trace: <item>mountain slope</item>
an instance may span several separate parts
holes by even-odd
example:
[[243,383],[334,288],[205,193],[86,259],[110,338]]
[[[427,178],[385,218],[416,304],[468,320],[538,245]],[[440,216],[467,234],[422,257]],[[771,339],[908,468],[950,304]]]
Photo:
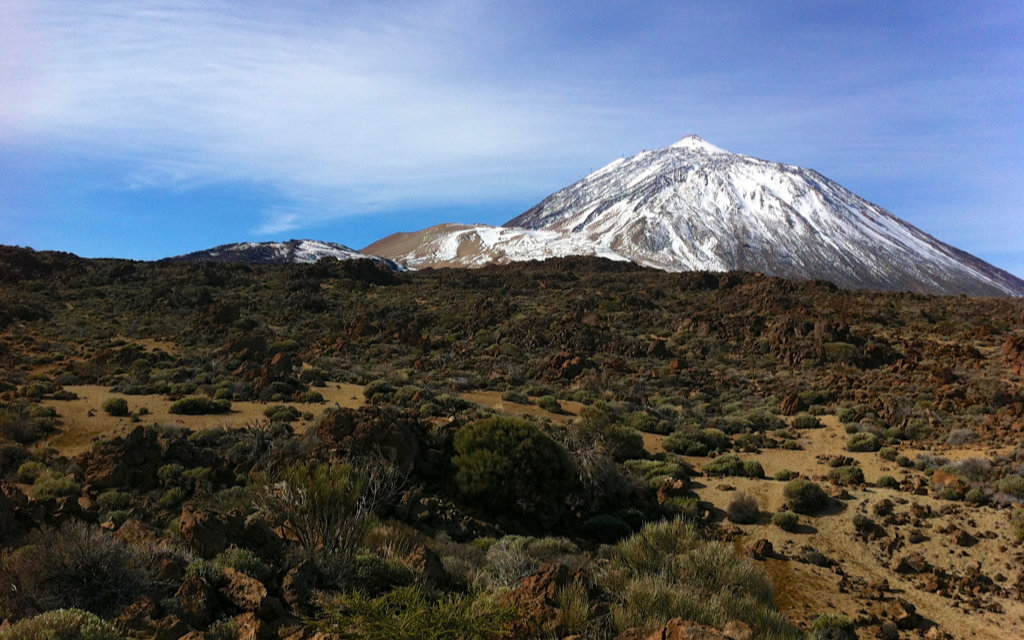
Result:
[[777,276],[829,280],[843,287],[971,295],[1024,295],[1024,281],[973,256],[940,241],[814,171],[727,152],[693,135],[670,146],[616,161],[553,195],[504,225],[511,228],[555,231],[579,237],[644,265],[670,270],[755,271]]
[[388,257],[412,269],[432,267],[478,267],[487,264],[537,260],[574,255],[595,256],[620,261],[630,260],[607,247],[602,247],[582,236],[555,231],[523,229],[482,225],[441,224],[420,231],[392,234],[362,249],[366,253]]
[[369,255],[340,244],[313,240],[293,240],[283,242],[245,242],[222,245],[209,249],[164,259],[162,262],[239,262],[259,264],[312,263],[324,258],[334,258],[340,260],[369,259],[392,270],[404,269],[392,260],[375,255]]

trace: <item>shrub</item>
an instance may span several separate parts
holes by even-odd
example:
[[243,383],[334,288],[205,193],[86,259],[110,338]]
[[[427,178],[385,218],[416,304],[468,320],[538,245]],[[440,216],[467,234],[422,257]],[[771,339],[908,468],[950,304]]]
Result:
[[974,457],[961,460],[955,466],[955,472],[959,475],[975,481],[984,481],[989,477],[992,466],[988,460],[983,458]]
[[864,484],[865,478],[862,469],[858,466],[848,465],[850,466],[843,466],[832,469],[829,473],[829,479],[836,484],[842,486],[846,486]]
[[727,475],[759,478],[764,476],[763,467],[755,460],[742,460],[737,456],[733,454],[723,454],[706,463],[703,467],[703,471],[709,475],[716,476],[723,476]]
[[808,640],[857,640],[854,623],[848,616],[833,614],[823,614],[814,619],[810,632],[807,636]]
[[502,393],[501,397],[503,401],[526,405],[530,404],[531,402],[529,397],[523,393],[512,390],[508,390]]
[[893,476],[889,475],[882,475],[877,479],[875,484],[879,487],[886,488],[895,488],[899,486],[897,480]]
[[878,453],[881,458],[888,461],[896,461],[898,454],[897,450],[893,447],[886,446],[879,449]]
[[435,601],[428,597],[422,587],[410,586],[396,589],[375,599],[360,591],[321,597],[316,604],[322,613],[317,626],[324,631],[344,637],[356,637],[371,640],[419,640],[423,639],[448,640],[487,640],[508,637],[515,612],[511,606],[498,603],[489,597],[464,594],[453,594]]
[[69,475],[61,475],[48,472],[38,477],[33,484],[33,495],[36,500],[45,500],[53,498],[79,495],[81,492],[81,486],[75,481],[73,476]]
[[77,521],[68,521],[58,530],[44,529],[31,533],[24,546],[6,553],[0,560],[0,578],[3,584],[14,587],[0,591],[0,616],[18,617],[35,610],[78,608],[103,616],[114,615],[150,587],[147,575],[147,559],[140,550],[121,541],[103,529]]
[[965,501],[978,505],[982,505],[988,503],[988,497],[980,488],[971,488],[964,496]]
[[272,405],[264,410],[264,416],[268,418],[273,422],[289,423],[299,418],[302,413],[294,407],[287,405]]
[[874,514],[883,517],[891,515],[893,513],[895,505],[891,499],[886,498],[877,503],[874,504],[872,508]]
[[786,469],[781,469],[774,474],[774,479],[780,481],[788,481],[795,478],[799,475],[797,472]]
[[553,396],[549,395],[538,397],[536,402],[537,406],[549,412],[559,414],[563,412],[563,409],[557,399]]
[[38,461],[28,461],[21,464],[17,471],[17,476],[20,481],[24,483],[32,483],[48,471],[46,465]]
[[795,530],[799,523],[799,518],[797,514],[791,511],[779,511],[772,515],[771,520],[772,524],[787,532],[791,532]]
[[1024,499],[1024,477],[1013,475],[1001,478],[997,483],[996,487],[999,492],[1007,494],[1018,499]]
[[1024,541],[1024,508],[1016,508],[1010,518],[1011,526],[1014,533],[1015,537],[1018,542]]
[[878,451],[881,447],[881,443],[879,439],[875,434],[868,432],[860,432],[852,435],[848,440],[846,445],[848,450],[854,452],[867,452]]
[[0,629],[0,640],[120,640],[123,636],[111,625],[94,614],[78,609],[57,609],[42,613],[34,617],[21,620],[5,629]]
[[105,511],[124,510],[131,506],[132,500],[131,494],[126,493],[116,490],[109,490],[100,494],[97,498],[98,505]]
[[226,400],[215,400],[206,396],[190,396],[172,403],[168,411],[173,414],[188,415],[218,414],[231,412],[231,402]]
[[825,425],[816,417],[809,414],[800,414],[793,418],[791,425],[793,428],[800,429],[816,429],[821,428]]
[[323,396],[321,392],[313,390],[300,394],[298,401],[305,403],[322,403],[325,401]]
[[729,520],[738,524],[752,524],[757,522],[760,517],[760,511],[757,499],[749,494],[741,492],[734,497],[730,502],[726,511]]
[[259,478],[258,505],[271,519],[279,522],[309,556],[321,548],[326,554],[345,559],[351,558],[372,522],[367,503],[364,499],[367,482],[365,477],[349,464],[327,465],[295,464],[270,477]]
[[174,509],[180,505],[184,500],[186,496],[185,491],[180,487],[171,487],[164,492],[157,501],[157,506],[164,509]]
[[177,483],[182,476],[185,470],[184,466],[178,463],[170,463],[161,466],[157,472],[157,477],[165,486]]
[[824,509],[829,504],[829,498],[817,483],[808,480],[796,479],[788,482],[784,488],[784,496],[791,509],[799,513],[813,515]]
[[129,407],[126,399],[119,397],[112,397],[104,401],[101,408],[109,415],[118,417],[129,416]]
[[454,439],[456,454],[452,461],[456,471],[456,482],[461,492],[469,499],[492,510],[507,511],[512,504],[521,513],[552,510],[561,503],[570,486],[572,475],[571,462],[564,448],[530,422],[522,419],[495,416],[472,422],[459,430]]
[[975,432],[971,429],[963,428],[952,430],[948,435],[946,440],[948,444],[955,445],[960,445],[970,443],[976,440],[977,436]]

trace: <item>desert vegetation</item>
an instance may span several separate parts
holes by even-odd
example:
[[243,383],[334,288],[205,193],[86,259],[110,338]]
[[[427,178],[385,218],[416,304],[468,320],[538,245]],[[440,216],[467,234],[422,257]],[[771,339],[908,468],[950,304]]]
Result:
[[0,620],[10,621],[0,637],[177,637],[195,631],[209,638],[259,637],[460,638],[642,637],[694,625],[725,638],[873,637],[896,629],[897,636],[1018,630],[1024,576],[1014,560],[1024,535],[1024,449],[1019,445],[1024,403],[1024,304],[1014,299],[958,299],[839,290],[822,282],[791,282],[747,274],[670,274],[584,258],[486,269],[394,273],[365,262],[327,261],[311,265],[155,264],[98,260],[0,247]]

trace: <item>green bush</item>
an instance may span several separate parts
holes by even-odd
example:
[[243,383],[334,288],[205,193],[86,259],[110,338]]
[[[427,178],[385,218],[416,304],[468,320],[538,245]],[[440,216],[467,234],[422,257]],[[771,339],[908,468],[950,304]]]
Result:
[[879,449],[878,453],[881,458],[888,461],[896,461],[898,456],[898,451],[893,447],[883,447]]
[[127,400],[120,397],[113,397],[103,401],[102,408],[108,415],[120,417],[127,416],[130,414]]
[[800,414],[792,419],[791,425],[793,428],[800,429],[816,429],[821,428],[825,425],[816,417],[809,414]]
[[795,479],[787,483],[784,488],[784,496],[791,509],[796,512],[811,515],[817,514],[827,506],[830,499],[818,484],[812,481],[800,479]]
[[17,476],[20,481],[24,483],[33,483],[48,471],[46,465],[38,461],[26,461],[20,465],[17,471]]
[[774,479],[780,481],[788,481],[795,478],[799,475],[797,472],[786,469],[781,469],[774,474]]
[[757,522],[760,517],[760,511],[757,499],[749,494],[740,492],[730,502],[726,511],[727,516],[730,521],[739,524],[752,524]]
[[709,475],[714,476],[737,476],[759,478],[764,476],[764,471],[760,463],[755,460],[742,460],[734,454],[722,454],[704,464],[703,471]]
[[0,629],[0,640],[120,640],[124,637],[111,625],[92,613],[78,609],[55,609],[17,622],[5,629]]
[[799,523],[799,518],[797,514],[791,511],[779,511],[772,515],[771,520],[772,524],[787,532],[791,532],[795,530]]
[[273,577],[273,571],[254,553],[250,550],[236,547],[230,547],[217,555],[212,562],[213,567],[220,571],[228,568],[232,568],[265,583]]
[[178,463],[170,463],[161,466],[157,472],[157,476],[163,485],[171,485],[177,483],[181,478],[185,470],[184,466]]
[[75,481],[73,476],[69,475],[62,475],[48,472],[38,477],[33,483],[33,495],[36,500],[45,500],[53,498],[75,496],[81,494],[81,486]]
[[862,469],[859,466],[849,465],[835,468],[830,471],[828,475],[829,479],[834,483],[841,486],[859,485],[864,483],[865,479]]
[[215,400],[206,396],[190,396],[172,403],[168,411],[173,414],[188,415],[220,414],[231,412],[231,402],[226,400]]
[[123,510],[130,507],[133,499],[131,494],[122,492],[117,490],[109,490],[102,493],[97,496],[97,503],[103,510],[108,511]]
[[494,416],[469,423],[457,432],[454,439],[456,454],[452,461],[456,471],[456,482],[461,492],[470,500],[485,508],[506,513],[510,507],[521,513],[554,510],[562,503],[572,481],[572,464],[565,450],[530,421],[516,418]]
[[549,395],[538,397],[536,402],[537,406],[549,412],[558,414],[563,413],[563,409],[557,399],[553,396]]
[[272,405],[264,410],[264,416],[275,422],[289,423],[299,418],[302,413],[294,407],[287,405]]
[[351,558],[373,522],[366,496],[367,478],[350,464],[327,465],[329,464],[296,464],[280,471],[273,476],[258,477],[258,503],[262,511],[271,519],[279,523],[298,543],[303,552],[310,556],[319,550],[345,560]]
[[848,440],[846,445],[848,450],[854,452],[867,452],[878,451],[881,447],[881,443],[879,439],[875,434],[868,432],[860,432],[852,435]]
[[808,640],[857,640],[857,636],[854,623],[851,619],[844,615],[830,614],[823,614],[814,619],[812,623],[810,632],[807,637]]
[[520,392],[513,390],[504,391],[501,396],[502,400],[506,402],[511,402],[517,404],[529,405],[531,402],[529,396]]
[[875,484],[879,487],[886,488],[895,488],[899,486],[898,482],[893,476],[889,475],[882,475],[877,479]]
[[1024,499],[1024,477],[1013,475],[1003,477],[997,482],[996,487],[999,492],[1004,493],[1019,499]]
[[399,588],[375,598],[359,591],[321,597],[317,604],[322,613],[316,625],[321,630],[344,637],[371,640],[486,640],[508,637],[515,614],[511,606],[502,604],[486,596],[475,596],[467,594],[454,594],[435,600],[429,597],[422,588],[413,586]]

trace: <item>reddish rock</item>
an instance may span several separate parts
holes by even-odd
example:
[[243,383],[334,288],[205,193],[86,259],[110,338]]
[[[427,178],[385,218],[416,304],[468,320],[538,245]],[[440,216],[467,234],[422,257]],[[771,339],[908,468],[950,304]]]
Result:
[[752,628],[744,622],[738,621],[731,621],[725,625],[722,631],[726,638],[730,640],[753,640],[754,634]]
[[799,413],[807,408],[804,402],[799,397],[796,393],[786,395],[779,405],[780,412],[784,415],[790,416]]
[[934,471],[931,480],[931,485],[937,492],[944,488],[949,487],[962,492],[966,490],[966,485],[955,473],[939,468]]
[[766,539],[759,539],[750,546],[748,550],[751,556],[757,559],[762,559],[774,557],[775,553],[772,543]]
[[232,618],[232,622],[237,630],[237,640],[273,640],[276,636],[272,628],[268,625],[256,615],[250,612],[239,615]]
[[233,568],[229,567],[224,570],[225,582],[218,590],[223,597],[243,611],[250,612],[259,611],[268,595],[267,589],[261,582],[250,576]]
[[671,498],[687,496],[688,490],[688,482],[683,479],[669,477],[664,479],[659,486],[657,492],[657,500],[659,504],[662,504]]
[[917,574],[929,572],[932,568],[931,566],[920,553],[913,552],[896,558],[890,566],[890,569],[897,573],[908,574]]
[[957,546],[966,547],[972,546],[977,543],[978,539],[965,531],[958,528],[953,533],[952,539]]
[[518,610],[519,616],[514,625],[514,637],[544,635],[552,634],[561,620],[561,613],[558,603],[558,590],[570,582],[572,577],[565,565],[543,564],[535,573],[525,578],[520,585],[500,598],[500,602],[510,604]]
[[1008,368],[1020,376],[1024,376],[1024,336],[1016,335],[1012,335],[1007,337],[1003,345],[1003,359]]
[[182,536],[194,551],[204,558],[212,558],[227,548],[230,541],[243,527],[240,517],[233,514],[226,515],[212,510],[206,509],[196,511],[187,505],[183,510],[179,520],[179,529]]
[[181,613],[186,622],[196,627],[205,627],[220,617],[220,605],[217,590],[200,576],[187,576],[175,594],[175,598],[179,602]]
[[427,580],[431,584],[439,586],[448,585],[451,581],[451,577],[445,569],[443,563],[437,554],[425,546],[421,545],[414,549],[408,558],[408,566],[415,572]]

